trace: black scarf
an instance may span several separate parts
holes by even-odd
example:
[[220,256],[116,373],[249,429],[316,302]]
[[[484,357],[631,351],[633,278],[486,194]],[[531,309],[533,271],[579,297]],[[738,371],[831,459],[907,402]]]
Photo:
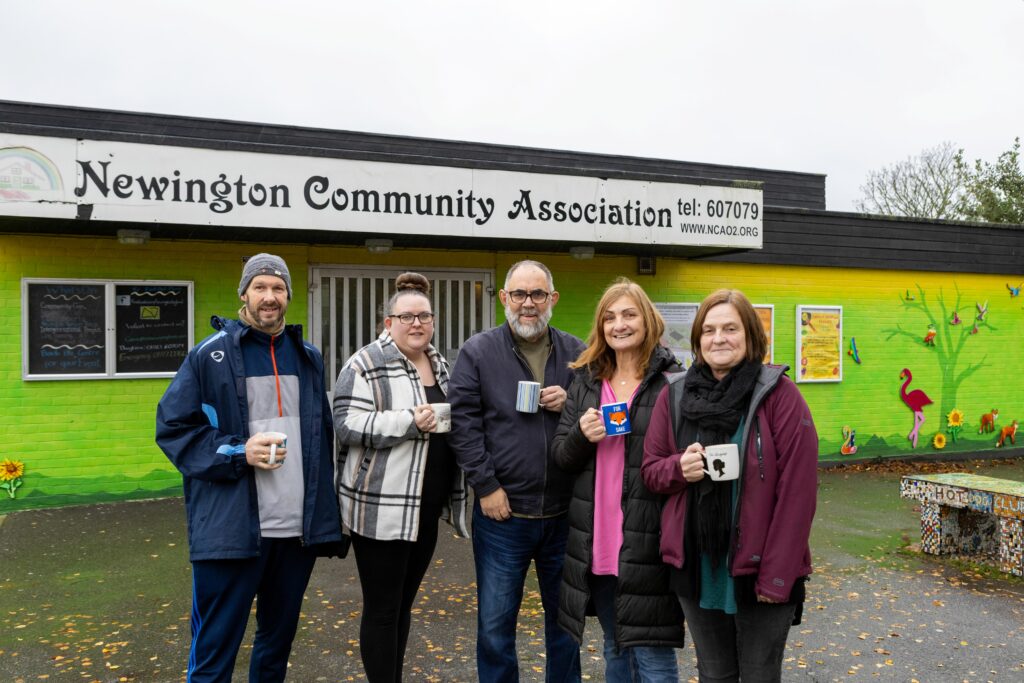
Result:
[[[762,368],[761,362],[746,361],[731,370],[722,380],[716,380],[707,364],[693,366],[685,376],[681,412],[684,419],[697,428],[700,443],[705,446],[730,442],[748,409],[753,389]],[[692,488],[695,492],[690,510],[694,517],[699,552],[709,556],[714,566],[728,550],[732,521],[731,495],[732,481],[714,482],[706,476]]]

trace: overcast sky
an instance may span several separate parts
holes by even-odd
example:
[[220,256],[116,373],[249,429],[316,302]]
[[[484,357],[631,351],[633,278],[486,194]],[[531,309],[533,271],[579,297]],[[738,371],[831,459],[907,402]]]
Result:
[[129,1],[36,0],[4,3],[0,99],[195,116],[827,173],[828,209],[851,211],[866,173],[949,139],[969,156],[993,160],[1024,132],[1024,0],[700,0],[650,1],[560,0],[385,2],[223,0]]

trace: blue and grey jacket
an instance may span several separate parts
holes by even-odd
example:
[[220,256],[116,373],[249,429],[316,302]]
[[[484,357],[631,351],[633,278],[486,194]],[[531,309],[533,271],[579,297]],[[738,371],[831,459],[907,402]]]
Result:
[[[242,360],[241,339],[251,328],[237,321],[213,317],[210,321],[216,332],[191,350],[157,406],[156,442],[182,475],[191,561],[255,557],[259,555],[260,523],[254,470],[246,463],[245,444],[250,435],[245,370]],[[318,350],[302,340],[301,325],[287,325],[284,332],[304,353],[300,354],[300,397],[301,437],[305,486],[302,541],[304,545],[331,544],[342,539],[337,499],[334,492],[333,427],[325,390],[323,360]]]
[[[550,448],[561,414],[541,409],[536,413],[520,413],[515,409],[518,381],[533,381],[534,377],[525,359],[516,347],[509,325],[505,325],[474,335],[460,349],[450,380],[448,398],[452,408],[452,427],[449,443],[478,498],[504,488],[514,515],[528,517],[547,517],[566,513],[575,476],[562,470],[554,463]],[[544,385],[569,387],[574,375],[567,365],[576,359],[585,347],[578,338],[550,327],[551,350],[545,366]]]

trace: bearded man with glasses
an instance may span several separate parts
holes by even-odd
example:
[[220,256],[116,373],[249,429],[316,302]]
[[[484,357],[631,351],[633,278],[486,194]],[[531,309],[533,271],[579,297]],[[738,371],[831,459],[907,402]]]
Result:
[[[525,259],[510,267],[499,297],[504,307],[506,324],[470,337],[460,350],[449,387],[453,427],[449,442],[476,495],[472,527],[478,603],[477,664],[479,681],[518,682],[519,672],[515,646],[517,619],[530,562],[535,564],[545,615],[546,681],[580,681],[579,647],[557,624],[558,597],[568,532],[567,515],[574,477],[557,468],[549,451],[572,378],[568,365],[585,349],[581,340],[549,325],[558,297],[549,268],[539,262]],[[542,386],[538,412],[520,412],[516,408],[519,381],[536,381]]]

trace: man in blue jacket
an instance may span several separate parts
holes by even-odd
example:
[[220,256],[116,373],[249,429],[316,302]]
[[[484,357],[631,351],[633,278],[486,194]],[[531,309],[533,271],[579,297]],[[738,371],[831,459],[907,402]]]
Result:
[[158,405],[156,441],[182,475],[193,576],[192,640],[187,669],[188,682],[230,681],[253,601],[257,597],[257,627],[250,664],[249,682],[283,681],[302,600],[317,555],[339,551],[342,536],[334,484],[332,416],[327,404],[321,353],[302,340],[301,325],[285,325],[285,314],[292,294],[290,274],[281,257],[263,253],[247,260],[237,292],[243,302],[238,321],[212,318],[216,332],[191,350]]
[[[556,466],[549,451],[572,376],[567,364],[576,359],[585,347],[578,338],[548,326],[558,297],[549,268],[536,261],[518,261],[510,268],[499,296],[505,310],[506,324],[471,337],[461,348],[449,383],[453,428],[448,440],[476,495],[473,516],[473,543],[478,589],[477,667],[479,680],[494,683],[519,681],[515,644],[516,624],[529,564],[535,562],[545,617],[546,681],[580,681],[579,647],[557,624],[558,595],[568,532],[567,512],[574,478]],[[516,411],[517,388],[520,381],[540,382],[540,409],[534,413]]]

